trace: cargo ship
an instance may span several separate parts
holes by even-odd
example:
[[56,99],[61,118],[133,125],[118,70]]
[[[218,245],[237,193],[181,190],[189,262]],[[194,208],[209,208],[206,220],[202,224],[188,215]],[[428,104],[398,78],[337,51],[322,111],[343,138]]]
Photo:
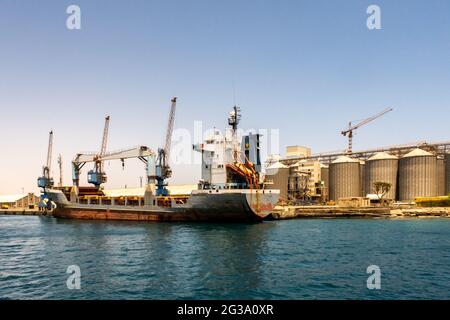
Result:
[[[261,221],[271,213],[279,198],[279,190],[266,189],[262,181],[260,151],[260,134],[243,135],[239,142],[236,129],[240,119],[240,108],[234,107],[228,119],[229,129],[223,134],[216,130],[203,143],[192,146],[193,150],[202,154],[201,177],[196,189],[189,192],[170,192],[165,181],[172,174],[168,162],[169,147],[162,147],[155,153],[145,146],[113,153],[79,154],[72,163],[74,185],[69,187],[54,187],[46,184],[52,179],[44,177],[49,170],[44,167],[44,176],[37,182],[44,189],[42,197],[43,206],[51,209],[54,217],[74,219],[153,221],[215,221],[220,222]],[[143,195],[109,195],[99,185],[107,180],[102,168],[102,161],[117,159],[124,161],[125,158],[138,158],[146,164],[147,183]],[[86,162],[94,162],[95,168],[88,173],[88,180],[95,187],[78,187],[79,171]],[[169,129],[173,124],[173,109],[169,118]]]
[[53,189],[48,191],[48,196],[54,203],[53,216],[59,218],[110,220],[164,221],[216,221],[220,222],[259,221],[271,213],[279,197],[279,190],[242,190],[228,189],[194,190],[188,195],[180,195],[155,197],[156,204],[147,204],[144,199],[153,197],[153,193],[146,190],[146,194],[143,198],[135,197],[128,197],[86,196],[85,200],[90,203],[71,203],[67,198],[64,191]]

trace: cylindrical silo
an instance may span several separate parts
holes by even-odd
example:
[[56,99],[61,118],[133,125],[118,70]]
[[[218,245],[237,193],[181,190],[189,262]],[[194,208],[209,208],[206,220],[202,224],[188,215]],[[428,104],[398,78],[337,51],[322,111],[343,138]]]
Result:
[[440,196],[446,195],[446,189],[445,191],[446,186],[445,167],[445,162],[443,157],[438,157],[437,160],[437,178],[436,176],[437,182],[437,195]]
[[289,167],[279,162],[276,162],[267,168],[265,176],[267,182],[273,182],[266,187],[269,189],[276,189],[280,190],[280,199],[287,200],[288,194],[289,172]]
[[367,193],[365,191],[365,172],[366,162],[362,160],[360,160],[360,186],[361,190],[360,192],[360,196],[366,197]]
[[446,194],[449,195],[450,193],[450,154],[446,154],[445,156],[446,170],[445,168],[446,174]]
[[401,158],[399,161],[399,201],[413,201],[417,197],[432,197],[437,195],[437,184],[436,180],[437,168],[437,159],[435,155],[420,149],[415,149]]
[[397,187],[398,165],[398,158],[390,154],[383,152],[381,152],[376,154],[370,158],[366,161],[365,174],[365,192],[368,194],[375,194],[374,185],[377,182],[385,182],[391,184],[391,188],[389,192],[385,195],[384,199],[389,199],[396,200],[397,196]]
[[342,156],[331,163],[329,167],[329,181],[330,185],[329,192],[329,196],[330,200],[336,201],[341,198],[355,197],[359,197],[361,193],[361,189],[360,182],[361,184],[360,171],[360,160],[350,158],[346,156]]

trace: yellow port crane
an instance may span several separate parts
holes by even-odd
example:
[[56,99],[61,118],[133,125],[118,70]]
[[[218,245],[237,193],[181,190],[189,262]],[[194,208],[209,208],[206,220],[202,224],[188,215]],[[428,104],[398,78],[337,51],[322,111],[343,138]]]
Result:
[[340,133],[344,136],[348,136],[348,147],[347,152],[349,155],[352,154],[353,136],[353,131],[375,120],[388,113],[389,112],[393,111],[393,108],[387,108],[381,112],[362,121],[355,125],[352,125],[352,122],[349,122],[349,128],[345,130],[344,130]]

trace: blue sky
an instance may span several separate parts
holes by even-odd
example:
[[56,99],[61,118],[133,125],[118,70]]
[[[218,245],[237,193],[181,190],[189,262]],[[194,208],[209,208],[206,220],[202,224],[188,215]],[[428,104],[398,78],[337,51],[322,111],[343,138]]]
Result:
[[[354,148],[359,149],[406,143],[421,140],[435,141],[450,140],[448,121],[450,113],[450,2],[444,0],[426,1],[205,1],[17,1],[1,0],[0,5],[0,103],[3,135],[0,139],[0,193],[18,193],[23,189],[37,191],[35,179],[39,175],[46,156],[47,133],[52,128],[55,132],[53,172],[57,179],[56,156],[61,152],[64,162],[65,184],[71,183],[70,161],[78,151],[99,150],[104,116],[111,115],[109,150],[144,144],[156,149],[163,142],[170,97],[179,97],[175,128],[193,129],[194,120],[202,120],[204,127],[225,128],[227,115],[235,100],[243,109],[242,128],[280,128],[280,149],[296,144],[310,146],[314,152],[345,149],[347,140],[339,134],[349,121],[362,119],[391,106],[395,111],[359,130],[354,139]],[[124,172],[114,162],[106,166],[111,181],[107,187],[136,186],[143,172],[141,163],[131,161]],[[175,166],[172,183],[195,183],[199,176],[199,167],[194,165]],[[368,30],[366,9],[372,3],[381,7],[382,30]],[[66,8],[72,4],[80,5],[82,15],[81,30],[68,30]]]

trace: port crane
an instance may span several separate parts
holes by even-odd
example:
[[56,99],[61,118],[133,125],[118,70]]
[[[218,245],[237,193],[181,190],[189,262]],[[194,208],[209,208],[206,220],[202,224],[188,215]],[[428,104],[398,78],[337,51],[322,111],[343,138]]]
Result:
[[110,117],[106,115],[105,119],[105,123],[104,127],[102,143],[100,153],[94,157],[94,169],[88,172],[88,183],[94,184],[96,188],[99,188],[102,184],[107,182],[107,178],[106,174],[103,170],[103,163],[102,156],[105,156],[106,151],[108,136]]
[[156,180],[156,196],[164,195],[168,195],[168,189],[167,191],[165,180],[171,177],[172,171],[169,165],[171,144],[176,108],[176,103],[177,99],[175,96],[171,101],[171,105],[165,139],[165,143],[163,148],[158,148],[158,152],[156,161],[155,172],[155,176],[149,176],[149,179]]
[[43,172],[42,176],[38,178],[37,183],[38,187],[43,188],[45,194],[45,192],[46,188],[50,188],[53,187],[54,183],[53,178],[51,178],[50,173],[52,155],[53,139],[53,131],[50,131],[49,134],[48,148],[47,159],[45,166],[43,168]]
[[105,153],[101,156],[96,153],[81,153],[77,154],[75,158],[72,162],[72,174],[73,184],[75,187],[79,187],[79,178],[81,170],[86,163],[97,162],[101,161],[102,162],[114,160],[121,160],[122,162],[126,159],[131,159],[136,158],[142,161],[146,166],[147,176],[154,176],[154,165],[155,161],[154,159],[156,156],[154,152],[149,148],[145,146],[140,146],[121,150]]
[[348,154],[352,154],[353,150],[353,131],[373,121],[390,112],[394,110],[391,108],[387,108],[381,112],[362,121],[355,125],[352,124],[352,122],[349,122],[349,128],[345,130],[344,130],[340,133],[344,136],[348,136],[348,147],[347,152]]
[[146,146],[142,146],[116,151],[106,153],[106,148],[109,123],[109,117],[105,117],[105,126],[102,143],[102,147],[100,153],[93,152],[91,153],[78,153],[72,163],[72,178],[74,187],[79,188],[80,175],[81,169],[88,163],[94,162],[94,170],[88,171],[88,182],[93,184],[99,187],[102,183],[106,182],[106,175],[103,171],[103,162],[113,160],[121,160],[123,164],[125,159],[136,158],[140,160],[146,165],[147,181],[148,184],[155,184],[156,179],[156,195],[168,195],[166,187],[165,180],[171,177],[172,172],[169,163],[171,144],[176,107],[176,97],[171,100],[172,101],[169,117],[164,146],[163,148],[159,148],[157,154],[152,150]]

